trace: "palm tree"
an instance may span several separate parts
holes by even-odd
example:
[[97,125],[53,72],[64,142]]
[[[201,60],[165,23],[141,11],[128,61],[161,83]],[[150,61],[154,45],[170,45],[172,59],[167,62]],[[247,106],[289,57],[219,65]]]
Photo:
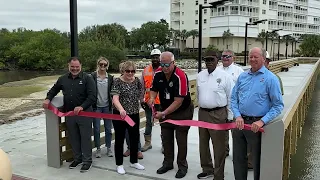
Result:
[[268,37],[272,38],[271,39],[271,49],[270,53],[271,55],[274,50],[273,47],[274,39],[277,38],[278,38],[279,34],[276,32],[270,32],[272,33],[268,34]]
[[174,46],[176,46],[176,42],[178,44],[177,48],[180,49],[180,38],[181,34],[180,30],[177,30],[171,29],[172,34],[173,38]]
[[189,38],[191,36],[193,40],[193,53],[195,50],[194,45],[195,47],[195,41],[194,43],[196,36],[197,38],[199,34],[198,30],[195,29],[188,32]]
[[185,43],[187,38],[189,37],[188,32],[186,29],[183,29],[180,34],[180,37],[182,41],[182,43],[184,46],[185,48]]
[[262,46],[263,49],[265,41],[266,36],[266,32],[263,31],[259,33],[256,39],[256,41],[257,41],[261,42]]
[[231,30],[229,29],[226,31],[224,31],[222,37],[222,38],[224,42],[226,38],[227,42],[226,48],[228,49],[229,44],[228,43],[229,38],[235,35],[229,31]]

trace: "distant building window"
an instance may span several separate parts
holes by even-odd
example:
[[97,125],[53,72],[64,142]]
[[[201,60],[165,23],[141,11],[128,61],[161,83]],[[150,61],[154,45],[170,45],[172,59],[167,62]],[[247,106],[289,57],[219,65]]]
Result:
[[182,12],[182,17],[184,14],[184,12]]
[[263,0],[263,4],[266,4],[266,0]]
[[195,10],[195,15],[198,15],[198,10]]
[[204,19],[204,24],[208,23],[207,22],[207,19]]
[[182,3],[182,6],[184,6],[184,3]]
[[262,14],[266,14],[266,10],[262,10]]
[[204,14],[207,14],[207,9],[204,9]]
[[204,4],[207,4],[207,0],[204,0]]
[[198,20],[195,20],[195,24],[198,24]]
[[196,0],[195,5],[198,5],[198,1],[197,2]]
[[184,21],[180,22],[183,24],[184,24]]

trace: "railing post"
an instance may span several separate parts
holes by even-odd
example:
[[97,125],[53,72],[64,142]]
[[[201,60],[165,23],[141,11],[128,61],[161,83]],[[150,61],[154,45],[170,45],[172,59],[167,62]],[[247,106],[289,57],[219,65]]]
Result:
[[[59,131],[60,117],[59,117],[49,110],[45,109],[46,123],[46,129],[47,149],[47,163],[49,167],[60,168],[62,164],[61,161],[61,155],[60,138],[60,134],[61,132]],[[61,97],[55,97],[51,102],[54,106],[58,108],[63,106],[63,97],[59,96]]]

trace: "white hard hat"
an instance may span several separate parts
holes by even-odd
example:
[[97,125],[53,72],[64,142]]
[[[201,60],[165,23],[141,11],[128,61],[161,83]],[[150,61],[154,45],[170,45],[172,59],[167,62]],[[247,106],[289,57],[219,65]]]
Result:
[[161,53],[162,52],[158,49],[154,49],[152,50],[150,55],[160,55]]
[[270,59],[270,57],[268,51],[266,51],[266,59]]

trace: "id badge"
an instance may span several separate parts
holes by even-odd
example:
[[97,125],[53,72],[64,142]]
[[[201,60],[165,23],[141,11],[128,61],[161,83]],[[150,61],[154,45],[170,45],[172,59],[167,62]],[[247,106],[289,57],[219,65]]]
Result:
[[166,93],[165,96],[168,101],[170,98],[170,93]]

